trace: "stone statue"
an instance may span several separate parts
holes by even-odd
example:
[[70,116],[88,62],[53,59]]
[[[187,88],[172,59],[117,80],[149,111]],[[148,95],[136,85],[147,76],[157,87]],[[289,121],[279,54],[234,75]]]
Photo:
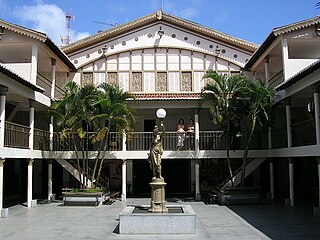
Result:
[[153,177],[162,179],[161,172],[161,159],[163,152],[162,141],[165,130],[163,123],[161,121],[160,126],[160,133],[158,127],[159,126],[156,126],[154,127],[152,136],[153,138],[150,148],[150,152],[148,158],[148,160],[150,164],[150,168],[152,169],[153,173]]

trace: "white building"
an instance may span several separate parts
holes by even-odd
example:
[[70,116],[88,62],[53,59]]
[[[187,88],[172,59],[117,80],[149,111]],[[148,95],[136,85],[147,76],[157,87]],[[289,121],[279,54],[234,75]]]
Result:
[[[62,187],[69,187],[77,180],[67,172],[76,170],[67,162],[75,156],[69,151],[64,151],[53,141],[51,152],[49,139],[57,139],[49,119],[45,117],[52,98],[63,95],[62,84],[72,80],[82,86],[89,83],[98,84],[105,82],[117,84],[125,91],[131,92],[138,101],[130,101],[130,105],[137,111],[138,120],[130,140],[115,138],[106,156],[105,175],[109,178],[111,190],[121,192],[123,201],[127,196],[149,193],[150,170],[146,161],[151,132],[157,121],[155,113],[159,107],[166,108],[167,116],[164,122],[167,130],[163,158],[163,175],[168,184],[166,190],[168,194],[191,195],[199,199],[200,193],[222,184],[227,177],[223,133],[211,123],[208,106],[200,104],[200,93],[207,80],[202,78],[205,72],[210,70],[229,75],[242,73],[253,78],[267,80],[277,91],[277,102],[271,131],[264,129],[257,131],[253,149],[249,153],[252,160],[247,168],[248,184],[254,187],[261,187],[262,195],[286,200],[291,205],[318,197],[318,185],[317,158],[320,154],[319,103],[318,87],[319,77],[319,17],[274,29],[260,47],[248,42],[165,13],[160,11],[99,33],[64,47],[63,52],[44,34],[5,22],[0,20],[0,82],[1,86],[0,145],[1,158],[0,173],[0,182],[4,187],[0,192],[1,208],[26,201],[30,207],[33,198],[51,197],[52,193],[60,194]],[[195,119],[195,145],[190,149],[176,150],[176,125],[179,119],[184,119],[186,126],[189,119]],[[243,153],[241,144],[230,153],[235,165]]]

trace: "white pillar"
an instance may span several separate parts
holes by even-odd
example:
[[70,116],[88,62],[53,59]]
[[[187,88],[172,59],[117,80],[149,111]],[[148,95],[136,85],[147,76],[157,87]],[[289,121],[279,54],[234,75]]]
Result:
[[318,157],[317,156],[318,162],[318,206],[316,207],[320,207],[320,158]]
[[196,161],[195,164],[195,199],[197,200],[201,200],[200,185],[200,180],[199,165],[199,161]]
[[5,160],[6,159],[1,158],[0,161],[0,210],[3,209],[3,196],[4,198],[3,193],[3,180],[4,182],[3,177],[3,168]]
[[32,177],[33,173],[33,163],[34,159],[29,159],[28,162],[28,172],[27,189],[27,207],[31,207],[32,205],[32,191],[33,193],[32,187],[33,181]]
[[37,74],[37,70],[38,54],[38,45],[34,44],[32,46],[31,66],[31,69],[30,74],[31,72],[30,78],[30,82],[34,84],[35,86],[36,84]]
[[320,118],[319,120],[320,114],[319,94],[320,93],[316,92],[314,94],[314,107],[315,117],[316,133],[316,141],[317,145],[320,145]]
[[292,147],[292,139],[291,122],[291,109],[290,102],[287,102],[286,107],[286,120],[287,136],[287,146],[288,148]]
[[54,99],[55,95],[55,91],[56,75],[56,60],[53,58],[51,58],[51,82],[52,80],[51,87],[51,99]]
[[52,197],[52,160],[49,160],[48,163],[48,200],[50,201]]
[[29,99],[29,128],[30,128],[29,133],[29,149],[31,149],[32,150],[34,146],[34,100]]
[[5,128],[5,112],[6,98],[6,94],[8,90],[8,88],[2,85],[0,85],[0,147],[2,147],[4,146]]
[[268,55],[265,59],[265,66],[264,64],[265,70],[265,77],[267,83],[270,79],[269,63],[269,57]]
[[50,119],[49,130],[49,135],[50,133],[49,138],[49,142],[50,140],[49,147],[50,151],[53,151],[53,136],[54,132],[53,121],[53,117],[52,115]]
[[196,158],[199,158],[199,150],[200,152],[199,143],[199,114],[197,113],[196,112],[194,116],[195,120],[195,140],[194,144],[195,146]]
[[126,134],[124,131],[122,141],[122,151],[126,151]]
[[291,69],[287,67],[289,58],[288,46],[287,39],[285,39],[282,35],[281,40],[282,55],[282,59],[283,73],[284,81],[286,81],[288,80],[288,76],[286,75],[288,75],[286,71],[288,70],[286,69]]
[[123,160],[122,167],[122,193],[121,197],[122,201],[126,201],[126,160]]
[[271,199],[274,199],[275,194],[274,191],[274,168],[273,161],[271,158],[269,163],[270,175],[270,187]]
[[290,193],[290,206],[294,206],[294,170],[293,161],[290,157],[289,162],[289,177]]

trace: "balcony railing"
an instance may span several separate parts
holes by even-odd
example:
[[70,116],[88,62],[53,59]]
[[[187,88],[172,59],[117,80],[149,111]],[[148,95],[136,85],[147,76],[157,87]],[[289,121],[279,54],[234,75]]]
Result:
[[[45,76],[38,72],[37,75],[37,77],[36,84],[44,89],[46,89],[45,90],[44,94],[49,97],[51,96],[51,93],[52,81],[45,77]],[[65,91],[60,87],[57,85],[55,85],[55,97],[59,97],[63,95],[64,95]]]
[[315,121],[313,118],[307,120],[298,122],[291,125],[292,133],[292,146],[296,147],[299,146],[312,145],[316,144],[316,134],[315,125]]
[[5,134],[4,145],[5,147],[22,148],[29,148],[29,135],[30,129],[29,127],[14,123],[9,122],[5,122]]
[[[92,138],[95,133],[91,132],[87,135],[88,139],[88,144],[85,144],[84,141],[80,141],[79,137],[75,136],[74,140],[70,136],[62,138],[60,133],[55,132],[53,135],[53,150],[58,151],[74,151],[75,149],[74,142],[75,141],[78,152],[86,148],[90,151],[95,151],[99,149],[100,141],[92,145]],[[10,147],[28,148],[29,144],[29,127],[13,123],[6,122],[5,141],[5,146]],[[226,134],[222,131],[200,131],[199,136],[199,150],[222,150],[226,149]],[[152,139],[152,132],[132,132],[126,136],[126,151],[145,151],[149,150]],[[48,131],[38,129],[34,129],[34,149],[39,150],[50,150],[50,135]],[[123,138],[115,132],[110,132],[107,139],[106,151],[122,151],[122,146]],[[163,141],[163,149],[166,151],[173,151],[177,150],[178,136],[177,132],[170,131],[165,133]],[[250,149],[263,149],[267,148],[267,133],[259,132],[255,132],[252,138]],[[180,150],[195,150],[195,135],[187,133],[183,135],[184,141],[184,145]],[[230,148],[236,150],[244,148],[245,133],[242,136],[231,141]]]

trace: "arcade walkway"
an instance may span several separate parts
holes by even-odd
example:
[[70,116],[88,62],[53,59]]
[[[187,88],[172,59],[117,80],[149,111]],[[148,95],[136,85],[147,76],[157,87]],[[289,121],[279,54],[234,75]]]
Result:
[[[312,209],[300,207],[286,207],[281,205],[239,206],[228,207],[213,205],[206,205],[202,202],[182,202],[178,199],[168,199],[168,205],[179,204],[191,204],[197,215],[197,233],[194,235],[165,235],[153,236],[152,239],[221,239],[320,239],[320,217],[314,217],[312,214]],[[15,239],[33,240],[38,239],[66,239],[64,240],[76,239],[150,239],[150,236],[144,236],[140,235],[132,236],[121,235],[117,234],[118,216],[126,204],[119,201],[109,205],[95,207],[61,207],[60,203],[40,204],[35,208],[27,208],[21,205],[15,206],[9,209],[9,218],[0,218],[0,239],[4,239],[8,240]],[[149,199],[128,199],[127,204],[132,205],[148,204]]]

